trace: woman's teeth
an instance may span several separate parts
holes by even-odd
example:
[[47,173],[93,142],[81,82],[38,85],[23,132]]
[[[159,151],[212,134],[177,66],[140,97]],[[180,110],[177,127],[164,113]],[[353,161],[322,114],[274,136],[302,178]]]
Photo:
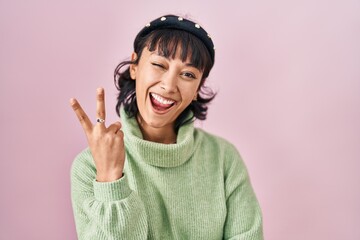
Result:
[[161,96],[154,93],[150,93],[153,98],[160,103],[166,105],[170,105],[174,103],[176,102],[173,100],[166,99],[162,97]]

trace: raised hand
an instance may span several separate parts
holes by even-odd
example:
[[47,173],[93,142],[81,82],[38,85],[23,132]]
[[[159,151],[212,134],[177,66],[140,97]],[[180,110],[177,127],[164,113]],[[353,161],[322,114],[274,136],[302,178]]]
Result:
[[92,123],[76,99],[70,99],[70,103],[82,126],[85,132],[90,149],[95,162],[97,173],[96,180],[100,182],[107,182],[114,181],[122,177],[125,158],[125,150],[123,137],[123,132],[120,130],[121,126],[121,122],[116,122],[112,124],[107,128],[105,125],[106,110],[105,112],[105,93],[103,88],[97,88],[97,120],[95,124]]

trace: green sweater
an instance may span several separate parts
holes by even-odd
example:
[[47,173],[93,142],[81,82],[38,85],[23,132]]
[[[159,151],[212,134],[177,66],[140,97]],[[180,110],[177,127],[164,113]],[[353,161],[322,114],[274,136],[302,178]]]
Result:
[[126,157],[123,177],[117,181],[105,183],[95,181],[96,170],[90,150],[86,149],[77,156],[73,163],[71,170],[71,188],[72,202],[77,232],[79,240],[156,239],[221,239],[258,240],[263,239],[261,210],[250,183],[249,177],[245,166],[235,147],[221,138],[211,135],[200,129],[194,128],[193,124],[187,124],[179,129],[176,144],[161,144],[143,140],[141,132],[134,118],[129,118],[123,112],[122,121],[126,152]]

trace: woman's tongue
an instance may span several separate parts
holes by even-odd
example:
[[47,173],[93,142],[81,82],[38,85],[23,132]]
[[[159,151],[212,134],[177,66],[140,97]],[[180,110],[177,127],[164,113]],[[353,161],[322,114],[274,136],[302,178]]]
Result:
[[150,97],[152,104],[154,108],[160,111],[164,111],[170,108],[173,104],[165,104],[160,102],[153,97],[152,97],[150,93]]

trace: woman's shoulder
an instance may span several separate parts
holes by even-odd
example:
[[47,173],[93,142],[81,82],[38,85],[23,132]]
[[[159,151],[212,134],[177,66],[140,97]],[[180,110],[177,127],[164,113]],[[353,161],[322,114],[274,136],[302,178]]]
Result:
[[201,143],[200,145],[203,153],[214,161],[215,160],[223,166],[224,172],[226,176],[231,172],[236,172],[240,175],[247,176],[248,174],[246,165],[240,153],[235,145],[226,139],[217,135],[208,132],[200,128],[196,128],[195,132],[200,136],[201,134]]

